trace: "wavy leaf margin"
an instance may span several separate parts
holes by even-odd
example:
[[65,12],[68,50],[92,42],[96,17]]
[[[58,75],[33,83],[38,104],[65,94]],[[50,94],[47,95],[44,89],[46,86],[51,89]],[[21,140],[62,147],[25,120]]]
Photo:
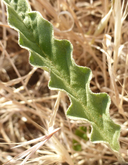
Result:
[[71,101],[71,105],[69,107],[67,112],[67,116],[74,119],[78,119],[87,121],[91,123],[92,129],[91,134],[91,138],[90,138],[92,142],[103,142],[109,144],[109,145],[113,151],[119,151],[120,146],[118,140],[120,133],[120,126],[116,124],[110,119],[109,112],[110,100],[109,96],[105,93],[98,93],[96,94],[91,91],[89,85],[92,77],[92,73],[90,69],[86,67],[82,67],[77,65],[74,61],[72,57],[72,46],[70,42],[66,40],[58,40],[54,38],[53,33],[53,28],[51,24],[46,20],[42,17],[40,13],[36,11],[32,11],[27,1],[25,0],[3,0],[7,7],[8,18],[8,22],[10,26],[19,32],[19,45],[24,48],[29,50],[30,54],[30,63],[35,66],[42,68],[50,72],[50,76],[49,87],[52,89],[56,89],[61,90],[67,93]]

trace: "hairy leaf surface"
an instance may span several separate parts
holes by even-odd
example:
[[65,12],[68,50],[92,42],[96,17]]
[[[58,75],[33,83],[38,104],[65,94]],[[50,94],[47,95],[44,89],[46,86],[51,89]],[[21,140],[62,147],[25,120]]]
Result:
[[64,91],[67,93],[71,101],[71,105],[68,109],[67,114],[68,117],[76,119],[80,119],[88,121],[92,125],[91,140],[93,142],[104,142],[110,145],[111,148],[115,151],[119,151],[119,144],[118,140],[120,132],[120,126],[116,124],[110,119],[109,112],[110,100],[109,96],[105,93],[100,93],[96,94],[91,91],[89,86],[92,75],[92,73],[90,69],[86,67],[77,66],[72,57],[72,46],[70,42],[66,40],[58,40],[54,38],[53,33],[53,28],[51,24],[40,15],[40,13],[32,11],[27,1],[25,0],[4,0],[7,6],[8,16],[8,21],[11,26],[19,32],[19,44],[23,47],[29,50],[30,54],[30,63],[35,66],[42,68],[50,72],[50,78],[49,87],[52,89],[56,89]]

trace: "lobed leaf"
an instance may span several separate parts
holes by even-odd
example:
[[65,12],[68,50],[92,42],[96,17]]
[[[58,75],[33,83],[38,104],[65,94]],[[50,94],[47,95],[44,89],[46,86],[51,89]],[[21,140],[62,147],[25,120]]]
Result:
[[41,16],[39,12],[32,11],[27,1],[25,0],[4,0],[7,6],[8,17],[8,21],[11,26],[19,32],[19,44],[23,47],[29,50],[30,54],[30,63],[35,66],[42,68],[50,72],[50,77],[49,87],[52,89],[56,89],[64,91],[67,93],[71,101],[71,105],[69,107],[67,112],[67,116],[71,118],[85,120],[92,124],[91,141],[94,142],[104,142],[110,145],[113,151],[118,151],[120,146],[118,140],[120,132],[120,126],[116,124],[110,119],[109,112],[110,100],[109,96],[105,93],[98,93],[96,94],[91,91],[89,86],[92,75],[92,73],[90,69],[86,67],[77,66],[72,57],[72,46],[70,42],[66,40],[58,40],[54,38],[53,33],[53,28],[51,24]]

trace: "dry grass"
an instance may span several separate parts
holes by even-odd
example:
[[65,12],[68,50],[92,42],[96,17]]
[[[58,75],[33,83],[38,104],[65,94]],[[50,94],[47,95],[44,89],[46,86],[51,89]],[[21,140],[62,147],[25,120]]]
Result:
[[[17,157],[16,156],[31,148],[34,145],[28,144],[22,147],[11,149],[17,144],[44,136],[48,141],[41,145],[35,154],[32,155],[27,162],[27,164],[39,165],[46,164],[61,164],[62,162],[66,162],[71,165],[106,165],[119,164],[117,159],[107,147],[103,144],[92,144],[89,140],[86,141],[75,135],[75,131],[79,126],[83,126],[87,127],[87,135],[89,138],[90,132],[90,125],[86,123],[77,122],[66,118],[65,113],[66,110],[69,105],[69,100],[65,95],[56,91],[49,91],[48,86],[49,74],[40,69],[33,68],[30,66],[28,58],[29,56],[27,51],[19,47],[17,41],[17,33],[7,25],[5,7],[1,1],[0,10],[0,83],[0,164],[20,164],[22,160],[15,161]],[[59,39],[66,39],[70,40],[74,47],[73,56],[77,64],[92,68],[93,76],[91,83],[91,88],[93,92],[107,92],[110,96],[112,101],[110,109],[110,116],[115,122],[121,125],[121,132],[120,139],[121,148],[120,152],[123,158],[128,162],[128,77],[128,48],[127,44],[128,34],[128,19],[127,14],[128,10],[127,1],[123,1],[117,0],[115,5],[111,8],[112,5],[109,0],[36,0],[29,0],[33,10],[39,11],[43,17],[50,21],[54,27],[55,37]],[[73,139],[77,140],[81,144],[82,150],[78,151],[73,150]],[[51,135],[46,136],[48,133],[49,128],[62,128],[51,137]],[[15,158],[11,163],[5,163],[14,157]]]

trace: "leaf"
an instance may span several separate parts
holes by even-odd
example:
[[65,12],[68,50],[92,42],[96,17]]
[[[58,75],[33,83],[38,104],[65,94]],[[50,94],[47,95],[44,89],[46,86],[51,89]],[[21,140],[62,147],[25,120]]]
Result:
[[72,46],[70,42],[66,40],[58,40],[54,38],[53,33],[53,28],[51,24],[41,16],[39,12],[31,11],[30,7],[27,1],[23,0],[4,0],[7,6],[8,16],[8,21],[11,26],[19,32],[19,44],[23,47],[29,50],[30,54],[30,63],[35,66],[42,68],[50,72],[50,76],[51,78],[48,86],[52,89],[56,89],[64,91],[67,93],[71,101],[71,104],[67,112],[67,116],[71,118],[84,120],[89,122],[92,126],[91,139],[92,142],[104,142],[110,145],[113,151],[118,151],[120,147],[118,140],[120,132],[120,126],[116,124],[110,119],[109,112],[110,100],[109,96],[105,93],[100,93],[96,94],[91,92],[89,85],[92,77],[92,73],[90,69],[86,67],[77,66],[72,57]]
[[88,140],[87,133],[87,128],[82,126],[80,127],[79,128],[75,130],[75,135],[76,135],[81,138],[87,141]]
[[[84,139],[86,142],[88,140],[87,133],[87,128],[82,126],[78,128],[77,128],[74,133],[76,134],[74,135],[76,135],[82,139]],[[73,139],[72,141],[73,145],[73,149],[76,151],[81,151],[82,150],[82,146],[81,145],[77,140]]]
[[74,139],[72,141],[73,145],[73,149],[76,151],[81,151],[82,149],[81,144],[77,141]]

